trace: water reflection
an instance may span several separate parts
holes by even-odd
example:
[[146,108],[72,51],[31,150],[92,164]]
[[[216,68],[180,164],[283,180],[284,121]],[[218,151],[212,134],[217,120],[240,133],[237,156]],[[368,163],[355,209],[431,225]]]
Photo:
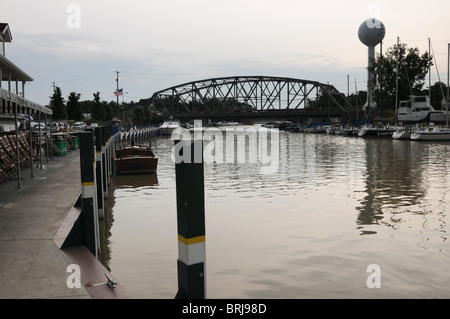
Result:
[[138,188],[148,186],[153,186],[158,185],[158,177],[157,172],[153,174],[144,174],[122,175],[118,175],[114,176],[113,180],[115,189]]
[[104,218],[100,220],[99,224],[100,236],[100,247],[99,260],[110,272],[111,270],[110,262],[111,263],[112,248],[113,244],[111,240],[112,235],[111,230],[114,224],[114,208],[116,201],[116,191],[122,189],[130,190],[137,189],[148,186],[153,186],[158,185],[158,178],[157,174],[136,174],[134,175],[117,175],[112,177],[112,181],[109,187],[108,192],[110,195],[104,198]]
[[417,205],[425,195],[425,190],[422,181],[423,165],[425,164],[421,161],[422,155],[419,145],[405,141],[394,141],[390,139],[382,138],[365,140],[365,148],[364,153],[366,158],[365,187],[365,197],[361,202],[362,206],[357,207],[360,213],[357,218],[358,229],[362,229],[361,234],[374,234],[377,232],[366,230],[360,225],[379,225],[383,219],[383,224],[394,228],[398,228],[399,219],[391,218],[388,222],[385,215],[395,214],[407,209],[410,206]]
[[[205,163],[205,195],[208,298],[335,298],[450,297],[450,289],[441,283],[450,281],[447,233],[449,198],[446,191],[450,186],[449,169],[450,144],[392,140],[280,132],[279,155],[279,168],[276,174],[261,174],[260,165],[252,163]],[[152,180],[116,176],[116,188],[114,192],[114,225],[110,244],[112,248],[112,271],[136,298],[173,298],[177,288],[176,260],[178,256],[177,246],[175,177],[174,166],[170,156],[174,141],[161,136],[151,144],[159,157],[158,175]],[[369,290],[366,285],[366,266],[374,262],[383,268],[382,290]]]

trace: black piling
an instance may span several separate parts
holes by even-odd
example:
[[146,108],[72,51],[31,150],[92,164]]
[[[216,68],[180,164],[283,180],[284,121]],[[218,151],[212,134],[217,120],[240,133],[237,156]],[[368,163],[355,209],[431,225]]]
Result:
[[[103,181],[103,172],[102,149],[102,143],[99,143],[99,141],[102,141],[102,129],[98,126],[95,130],[95,140],[96,154],[95,158],[96,162],[96,181]],[[104,217],[103,202],[103,183],[101,182],[96,183],[98,211],[100,219]]]
[[[204,178],[202,140],[194,142],[188,141],[176,141],[176,162],[175,166],[176,180],[177,213],[178,245],[179,257],[177,261],[178,283],[178,290],[175,299],[206,299],[205,256],[205,215],[204,192]],[[186,153],[182,152],[190,152],[190,156]],[[194,154],[200,151],[200,154]]]
[[90,131],[79,133],[80,145],[80,170],[82,191],[80,199],[81,207],[81,212],[77,220],[71,230],[61,248],[79,245],[85,245],[94,256],[98,257],[99,245],[99,230],[96,191],[96,169],[94,141],[94,133]]

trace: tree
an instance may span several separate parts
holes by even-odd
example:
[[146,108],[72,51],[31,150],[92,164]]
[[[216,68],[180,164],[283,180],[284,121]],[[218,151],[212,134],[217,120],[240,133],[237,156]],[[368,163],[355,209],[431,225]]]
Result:
[[441,82],[436,82],[435,84],[431,86],[431,92],[430,97],[431,95],[430,104],[436,109],[442,109],[443,107],[442,102],[444,101],[445,102],[447,86],[445,83]]
[[62,120],[67,119],[67,113],[66,106],[64,103],[64,98],[62,97],[61,90],[59,87],[55,87],[53,95],[50,98],[50,108],[52,109],[53,113],[52,115],[53,119],[58,120]]
[[105,118],[106,112],[104,106],[104,102],[103,104],[100,100],[100,93],[98,92],[93,94],[94,98],[91,108],[91,115],[92,119],[99,121],[103,121]]
[[395,109],[396,80],[397,76],[397,62],[398,64],[398,100],[404,100],[408,99],[410,95],[419,95],[425,83],[425,78],[432,63],[432,56],[427,52],[421,55],[418,48],[408,48],[406,44],[399,44],[389,48],[384,56],[378,56],[373,62],[372,67],[368,68],[375,74],[375,81],[381,85],[374,92],[375,101],[381,101],[383,107],[390,106]]
[[71,120],[79,121],[83,119],[84,118],[80,103],[79,102],[81,94],[75,92],[71,92],[68,98],[67,105],[67,109],[68,119]]
[[112,101],[108,103],[104,102],[105,113],[105,117],[104,120],[107,121],[112,121],[112,120],[114,117],[114,107],[116,104],[116,103]]

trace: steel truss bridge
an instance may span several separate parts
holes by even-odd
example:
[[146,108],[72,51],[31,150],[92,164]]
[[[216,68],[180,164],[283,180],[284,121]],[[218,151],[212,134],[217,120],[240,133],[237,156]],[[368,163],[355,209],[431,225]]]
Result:
[[[283,77],[259,76],[233,76],[229,77],[213,78],[185,83],[167,88],[154,93],[150,99],[149,106],[158,113],[175,116],[179,118],[190,118],[197,117],[217,119],[231,117],[267,117],[306,116],[310,117],[327,115],[340,116],[347,114],[349,105],[342,106],[337,100],[337,96],[344,96],[334,86],[314,81]],[[320,94],[328,97],[330,102],[334,107],[334,113],[330,114],[325,108],[314,107],[314,101]]]

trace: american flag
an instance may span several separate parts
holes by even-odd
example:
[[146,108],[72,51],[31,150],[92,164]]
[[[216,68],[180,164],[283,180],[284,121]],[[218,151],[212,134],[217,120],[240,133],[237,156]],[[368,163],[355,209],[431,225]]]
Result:
[[123,95],[123,89],[119,89],[114,92],[115,96],[118,96]]

